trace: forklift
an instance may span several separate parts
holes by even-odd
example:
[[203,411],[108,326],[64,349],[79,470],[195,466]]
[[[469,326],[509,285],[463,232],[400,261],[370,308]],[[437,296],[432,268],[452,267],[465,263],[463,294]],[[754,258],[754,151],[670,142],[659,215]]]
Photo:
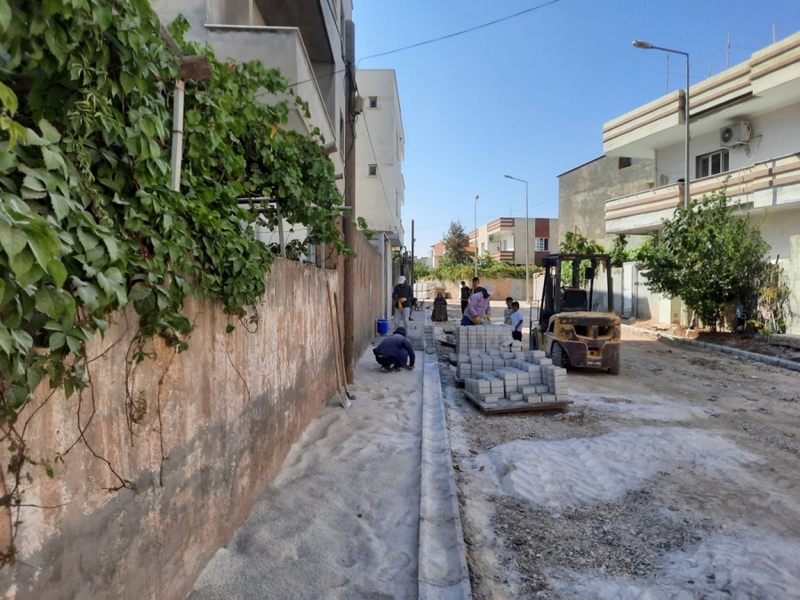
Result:
[[[613,312],[613,290],[609,255],[602,254],[554,254],[546,257],[544,262],[545,276],[537,325],[531,324],[531,342],[544,351],[556,366],[601,369],[617,375],[620,370],[620,350],[621,332],[620,317]],[[605,271],[607,280],[606,300],[600,308],[594,293],[594,280],[599,266]],[[571,265],[571,281],[562,282],[562,266]],[[581,278],[581,266],[585,269]]]

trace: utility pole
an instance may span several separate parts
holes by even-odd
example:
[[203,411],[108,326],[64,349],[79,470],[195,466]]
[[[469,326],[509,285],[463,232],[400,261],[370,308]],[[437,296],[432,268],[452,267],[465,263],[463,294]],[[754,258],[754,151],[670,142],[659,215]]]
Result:
[[[353,249],[357,233],[354,223],[356,206],[356,178],[354,145],[355,139],[355,30],[353,20],[347,20],[345,30],[345,105],[347,126],[345,130],[345,190],[344,199],[347,210],[342,218],[343,231],[346,247]],[[353,383],[355,344],[355,266],[353,258],[345,258],[344,262],[343,275],[343,330],[344,334],[343,355],[347,383]]]
[[478,277],[478,240],[477,217],[477,203],[480,196],[476,194],[474,204],[474,214],[475,236],[475,250],[474,273],[474,277]]
[[415,258],[414,249],[415,238],[414,237],[414,219],[411,222],[411,250],[410,273],[410,284],[412,288],[412,294],[415,280],[414,273]]

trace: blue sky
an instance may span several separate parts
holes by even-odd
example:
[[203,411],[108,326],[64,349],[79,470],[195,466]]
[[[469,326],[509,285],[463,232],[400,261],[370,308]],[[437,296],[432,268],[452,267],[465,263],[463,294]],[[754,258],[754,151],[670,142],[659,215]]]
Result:
[[[747,59],[753,51],[771,44],[774,26],[777,41],[800,30],[800,0],[658,0],[560,0],[554,4],[500,24],[426,46],[360,62],[358,67],[396,69],[406,138],[404,172],[406,191],[403,213],[406,245],[410,248],[411,219],[415,219],[416,256],[426,256],[430,246],[441,238],[452,220],[459,220],[467,231],[473,227],[473,200],[478,193],[477,218],[479,224],[501,216],[525,216],[524,185],[503,178],[506,173],[529,181],[530,217],[558,217],[558,175],[602,154],[602,123],[666,93],[667,53],[634,49],[631,40],[639,38],[657,45],[689,52],[692,84],[726,69],[726,43],[731,35],[730,66]],[[546,0],[354,0],[357,59],[470,27],[542,4]],[[683,56],[670,55],[669,91],[685,86]]]

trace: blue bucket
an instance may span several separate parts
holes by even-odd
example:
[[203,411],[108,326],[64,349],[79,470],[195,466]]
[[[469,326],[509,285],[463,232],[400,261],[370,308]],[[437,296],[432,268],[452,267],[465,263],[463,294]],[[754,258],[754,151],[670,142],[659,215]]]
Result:
[[375,321],[378,335],[387,335],[389,330],[389,323],[388,319],[380,318]]

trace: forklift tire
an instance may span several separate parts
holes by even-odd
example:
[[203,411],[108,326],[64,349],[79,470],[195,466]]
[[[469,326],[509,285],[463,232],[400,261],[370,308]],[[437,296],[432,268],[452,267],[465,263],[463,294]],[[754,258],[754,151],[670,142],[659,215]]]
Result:
[[618,375],[620,372],[620,363],[618,359],[617,361],[613,366],[608,369],[608,373],[615,375]]
[[565,353],[562,347],[558,343],[554,342],[551,347],[551,359],[554,366],[566,368],[568,364],[568,361]]

